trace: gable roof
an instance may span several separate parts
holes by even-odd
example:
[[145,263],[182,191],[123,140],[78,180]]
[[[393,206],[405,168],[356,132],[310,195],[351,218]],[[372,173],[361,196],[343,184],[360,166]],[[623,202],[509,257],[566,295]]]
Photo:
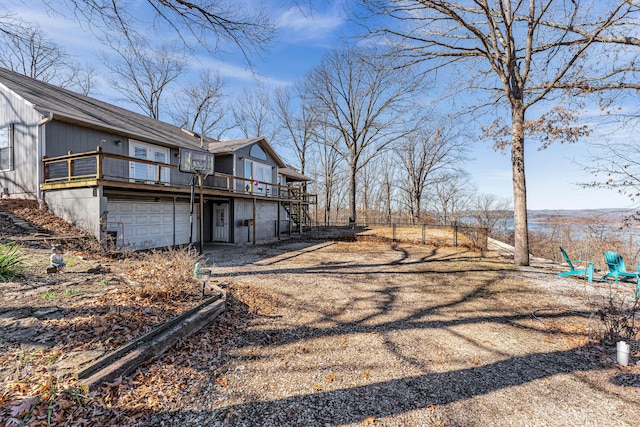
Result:
[[79,124],[84,126],[108,131],[136,139],[168,146],[182,146],[190,148],[200,148],[200,140],[191,134],[184,132],[178,127],[81,94],[13,72],[0,67],[0,84],[16,94],[29,103],[39,112],[43,115],[53,115],[53,118],[62,121]]
[[236,151],[258,142],[262,148],[275,160],[279,168],[284,168],[286,165],[270,144],[269,144],[264,137],[256,137],[254,138],[250,138],[226,141],[213,141],[208,143],[208,151],[214,154],[231,154]]

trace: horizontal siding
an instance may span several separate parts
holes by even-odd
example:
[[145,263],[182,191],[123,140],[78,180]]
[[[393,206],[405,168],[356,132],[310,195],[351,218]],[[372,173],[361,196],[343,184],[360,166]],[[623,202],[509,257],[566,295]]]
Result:
[[[57,120],[47,124],[47,141],[46,156],[53,157],[65,155],[69,152],[78,153],[95,151],[100,146],[103,152],[125,156],[129,156],[129,139],[116,134],[97,130]],[[129,162],[121,160],[105,159],[103,166],[103,172],[106,177],[129,178]],[[180,184],[189,184],[192,175],[180,172],[176,169],[171,171],[170,178],[173,183]],[[173,165],[179,166],[178,148],[170,148],[169,163]]]

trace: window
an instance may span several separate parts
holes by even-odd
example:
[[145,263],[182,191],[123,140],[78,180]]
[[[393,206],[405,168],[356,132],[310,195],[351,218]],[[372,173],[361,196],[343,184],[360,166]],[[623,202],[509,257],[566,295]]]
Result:
[[14,131],[13,133],[14,128],[13,124],[0,127],[0,170],[8,171],[9,170],[13,170],[13,148],[14,144],[13,137]]
[[[169,163],[169,149],[133,141],[131,141],[130,150],[130,156],[139,159],[152,161],[162,163]],[[130,177],[135,181],[158,182],[158,166],[139,162],[130,162]],[[169,168],[161,167],[160,174],[160,181],[163,183],[168,183],[170,179]]]
[[254,158],[262,160],[267,161],[267,156],[264,150],[257,144],[255,144],[251,147],[249,155]]

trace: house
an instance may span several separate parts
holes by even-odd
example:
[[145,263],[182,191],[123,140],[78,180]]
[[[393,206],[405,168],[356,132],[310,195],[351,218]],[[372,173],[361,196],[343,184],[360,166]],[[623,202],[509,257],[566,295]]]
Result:
[[[315,196],[306,193],[308,178],[287,166],[269,143],[262,137],[232,141],[216,141],[128,110],[0,68],[0,191],[3,198],[32,199],[45,203],[52,212],[101,239],[111,238],[118,245],[136,249],[171,246],[199,242],[254,242],[301,230],[310,222],[309,210],[316,202]],[[199,165],[200,178],[190,166],[189,159],[204,160]]]

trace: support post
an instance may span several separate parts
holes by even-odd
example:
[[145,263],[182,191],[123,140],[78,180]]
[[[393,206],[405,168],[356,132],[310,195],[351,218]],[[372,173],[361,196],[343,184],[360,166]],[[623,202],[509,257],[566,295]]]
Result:
[[190,191],[190,214],[189,227],[190,225],[189,232],[189,245],[193,245],[193,223],[194,207],[195,189],[194,176],[192,176],[190,182]]
[[458,226],[457,222],[454,222],[453,226],[454,238],[454,247],[458,247]]
[[203,178],[201,174],[198,174],[199,185],[200,189],[199,206],[200,213],[199,228],[199,253],[203,255],[204,249],[204,226],[203,228],[204,222],[203,197]]
[[299,228],[299,235],[302,236],[303,234],[303,219],[302,202],[299,201],[298,204],[298,216],[299,224],[298,222]]
[[255,197],[253,199],[253,243],[255,246],[256,242],[257,220],[257,201]]
[[277,237],[279,241],[281,237],[280,233],[281,221],[281,203],[279,200],[277,203],[277,212],[276,231],[276,237]]
[[97,149],[96,160],[96,179],[101,180],[103,177],[103,170],[102,166],[103,156],[102,147],[98,145]]
[[289,210],[289,218],[288,222],[289,228],[289,236],[291,239],[292,233],[292,216],[291,201],[288,202]]

